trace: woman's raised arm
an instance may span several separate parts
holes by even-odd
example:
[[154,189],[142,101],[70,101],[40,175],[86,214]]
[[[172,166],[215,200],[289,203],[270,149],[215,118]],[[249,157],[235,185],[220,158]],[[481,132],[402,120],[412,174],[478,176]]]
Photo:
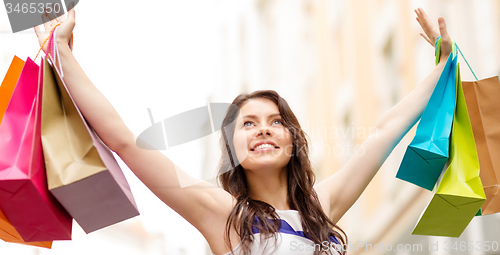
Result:
[[[233,200],[231,195],[222,189],[208,182],[196,180],[177,168],[171,160],[158,151],[145,150],[136,146],[134,135],[126,126],[117,112],[105,97],[93,84],[84,72],[70,50],[68,43],[75,25],[75,12],[73,8],[65,19],[61,19],[62,23],[58,29],[56,40],[59,52],[58,60],[61,64],[64,75],[64,80],[77,106],[104,143],[112,150],[116,152],[134,173],[150,190],[164,202],[187,220],[205,235],[214,236],[212,231],[222,229],[233,206]],[[46,32],[41,32],[39,28],[35,26],[35,30],[41,44],[49,36],[51,28],[57,24],[55,17],[48,16],[44,25]],[[180,178],[183,182],[196,183],[187,188],[180,188]],[[51,23],[48,19],[53,18]]]
[[451,39],[447,31],[445,22],[443,18],[439,18],[439,30],[435,28],[423,11],[420,9],[414,11],[417,13],[417,19],[426,33],[427,39],[432,38],[434,40],[441,34],[442,39],[441,44],[441,51],[440,62],[426,79],[410,93],[381,117],[376,126],[377,131],[369,136],[359,149],[364,153],[356,153],[347,163],[343,168],[336,173],[315,186],[317,192],[324,210],[334,222],[338,221],[356,201],[365,189],[396,145],[418,120],[425,108],[436,85],[445,65],[447,59],[451,51]]

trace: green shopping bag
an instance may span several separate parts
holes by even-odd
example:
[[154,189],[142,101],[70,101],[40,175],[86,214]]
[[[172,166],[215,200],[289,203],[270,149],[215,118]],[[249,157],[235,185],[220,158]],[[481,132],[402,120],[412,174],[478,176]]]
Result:
[[440,236],[459,237],[479,210],[486,199],[482,184],[479,175],[480,171],[478,157],[473,134],[461,83],[459,66],[457,66],[457,95],[455,115],[452,128],[449,165],[442,177],[433,198],[418,222],[412,234]]

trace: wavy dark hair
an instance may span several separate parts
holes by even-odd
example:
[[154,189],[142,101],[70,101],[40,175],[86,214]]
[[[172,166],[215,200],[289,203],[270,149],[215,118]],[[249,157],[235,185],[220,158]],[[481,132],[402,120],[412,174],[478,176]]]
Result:
[[[268,203],[250,198],[245,173],[236,156],[233,141],[236,119],[243,104],[250,99],[259,98],[269,99],[277,105],[282,118],[284,127],[290,131],[293,141],[293,153],[287,165],[287,198],[290,208],[299,212],[305,236],[321,247],[321,243],[325,241],[330,242],[332,237],[336,238],[342,248],[347,242],[347,237],[344,231],[328,218],[322,209],[317,195],[314,189],[315,177],[308,155],[308,143],[305,132],[301,128],[297,119],[286,101],[276,92],[272,90],[262,90],[247,94],[242,94],[236,97],[229,108],[222,123],[222,135],[220,140],[222,155],[218,168],[218,183],[237,200],[226,223],[225,238],[226,244],[233,250],[230,239],[230,231],[233,226],[241,240],[240,247],[245,255],[249,254],[251,244],[254,239],[251,226],[257,227],[261,236],[267,238],[272,236],[277,240],[277,231],[280,225],[279,217],[272,206]],[[315,255],[325,251],[315,249]],[[338,250],[344,255],[346,250]],[[254,225],[257,219],[260,224]],[[333,254],[330,249],[327,254]]]

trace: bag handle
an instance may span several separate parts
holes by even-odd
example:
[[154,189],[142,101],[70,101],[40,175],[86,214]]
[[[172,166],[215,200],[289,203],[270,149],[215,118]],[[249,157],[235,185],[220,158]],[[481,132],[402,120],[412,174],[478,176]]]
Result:
[[[435,61],[436,65],[440,62],[441,50],[441,36],[440,36],[436,39],[435,46],[435,55],[436,59]],[[451,51],[453,55],[453,58],[455,58],[457,54],[457,46],[453,39],[452,40],[452,49]]]
[[[57,61],[59,57],[58,45],[54,42],[57,37],[57,29],[58,29],[57,25],[56,25],[48,38],[49,38],[48,42],[47,51],[48,58],[49,58],[54,66],[57,65]],[[58,70],[60,75],[61,80],[64,76],[64,75],[61,62],[59,59],[59,66]],[[73,34],[72,34],[68,43],[70,50],[73,50]]]
[[[57,38],[57,27],[55,27],[55,28],[52,32],[49,37],[50,38],[48,43],[47,50],[47,55],[48,57],[52,62],[54,66],[57,65],[57,58],[59,54],[58,50],[57,43],[54,43],[54,38]],[[61,72],[60,78],[62,79],[63,78],[62,69],[61,63],[59,63],[59,69]]]
[[34,60],[34,62],[35,62],[39,54],[42,50],[44,46],[52,35],[52,34],[56,27],[60,25],[62,23],[59,23],[57,24],[51,29],[50,34],[43,42],[39,49],[39,51],[38,51]]
[[471,67],[463,54],[457,44],[457,48],[460,53],[462,57],[465,61],[469,68],[476,80],[477,82],[478,80],[478,79]]
[[[457,51],[457,49],[460,53],[462,57],[465,61],[476,80],[477,81],[478,79],[467,60],[456,43],[452,40],[452,46],[453,58],[456,57]],[[439,63],[440,59],[441,38],[441,36],[440,35],[436,40],[435,45],[435,51],[436,61],[436,65]]]
[[[56,31],[58,26],[62,24],[62,22],[60,22],[54,26],[51,30],[49,35],[44,41],[40,47],[34,60],[34,62],[35,62],[40,52],[48,41],[47,52],[47,54],[45,54],[50,56],[51,50],[52,47],[53,49],[52,53],[58,55],[58,50],[57,45],[53,43],[54,39],[56,36]],[[68,45],[69,43],[70,50],[73,50],[73,40],[74,36],[72,32]],[[61,69],[60,68],[62,74],[62,67]]]

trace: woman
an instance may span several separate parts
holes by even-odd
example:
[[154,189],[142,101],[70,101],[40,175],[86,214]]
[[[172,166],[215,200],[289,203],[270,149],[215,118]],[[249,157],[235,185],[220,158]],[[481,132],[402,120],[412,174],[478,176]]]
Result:
[[[188,221],[202,233],[214,254],[268,254],[288,254],[296,248],[296,254],[318,254],[334,244],[346,244],[345,234],[335,224],[359,197],[394,147],[420,117],[439,78],[451,49],[451,41],[443,19],[439,18],[439,29],[433,26],[422,9],[415,10],[417,18],[425,33],[421,34],[432,46],[438,35],[442,36],[441,61],[422,83],[383,116],[376,125],[378,132],[369,136],[360,149],[365,153],[356,153],[341,170],[316,185],[308,155],[308,144],[297,120],[285,100],[273,91],[259,91],[246,95],[240,95],[232,102],[236,107],[229,109],[223,123],[224,130],[221,142],[223,153],[219,170],[222,189],[208,182],[198,182],[179,169],[159,151],[144,150],[136,146],[136,139],[107,100],[94,86],[83,71],[69,49],[68,43],[75,24],[75,13],[73,8],[58,29],[56,41],[59,49],[59,58],[64,74],[64,79],[75,101],[88,121],[106,145],[118,154],[133,172],[165,203]],[[58,22],[47,15],[43,33],[37,26],[35,30],[41,44],[47,38],[50,29]],[[178,185],[181,178],[186,181],[196,182],[197,189],[166,189],[161,187]],[[304,253],[299,253],[297,248],[318,244]],[[327,253],[338,254],[334,248]]]

